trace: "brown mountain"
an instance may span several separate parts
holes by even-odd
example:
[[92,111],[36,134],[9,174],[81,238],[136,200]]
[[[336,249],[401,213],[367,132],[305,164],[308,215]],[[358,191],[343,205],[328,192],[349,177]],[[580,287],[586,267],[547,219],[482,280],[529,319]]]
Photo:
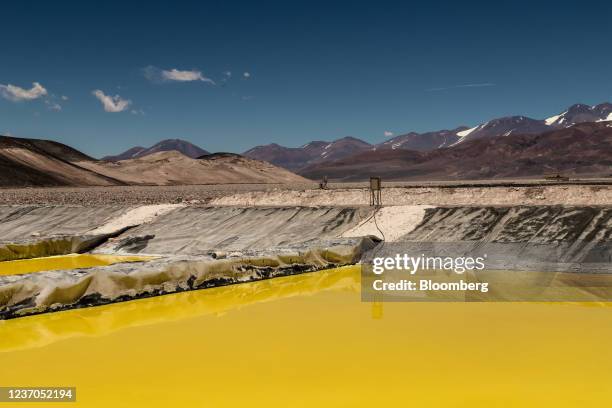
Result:
[[115,162],[98,161],[68,146],[51,141],[0,136],[0,187],[13,187],[84,186],[136,185],[144,184],[151,185],[250,183],[299,183],[308,182],[304,178],[272,164],[227,153],[205,155],[200,159],[190,158],[177,151],[164,151],[148,154],[143,157]]
[[303,183],[307,180],[287,170],[265,162],[248,158],[235,154],[224,153],[205,155],[198,159],[194,159],[176,151],[163,151],[135,159],[124,160],[116,162],[94,161],[77,162],[79,166],[103,175],[120,180],[128,185],[174,185],[207,184],[258,183]]
[[51,141],[0,136],[0,186],[11,187],[36,186],[76,186],[99,185],[115,185],[122,184],[122,182],[96,173],[78,166],[73,162],[94,159],[66,145]]
[[296,170],[313,164],[331,160],[335,160],[350,156],[357,153],[371,149],[372,145],[362,140],[349,136],[331,142],[323,141],[314,141],[297,148],[291,148],[273,144],[258,146],[243,153],[244,156],[259,160],[263,160],[291,170]]
[[578,124],[568,128],[555,130],[535,135],[530,134],[502,136],[478,139],[428,152],[421,152],[402,150],[380,150],[364,152],[341,160],[309,166],[298,173],[313,180],[328,176],[331,180],[342,181],[357,181],[364,180],[373,175],[378,175],[387,180],[422,180],[485,179],[524,177],[541,177],[545,174],[558,172],[572,176],[609,176],[612,171],[612,122]]
[[144,152],[147,148],[141,146],[137,146],[129,149],[124,152],[117,155],[103,157],[101,160],[106,161],[117,161],[130,159],[137,158],[140,153]]
[[140,158],[155,153],[167,151],[177,151],[191,158],[196,158],[210,153],[209,152],[187,141],[179,139],[168,139],[159,142],[151,147],[147,148],[139,146],[131,148],[120,154],[113,156],[106,156],[101,159],[105,161],[116,161]]

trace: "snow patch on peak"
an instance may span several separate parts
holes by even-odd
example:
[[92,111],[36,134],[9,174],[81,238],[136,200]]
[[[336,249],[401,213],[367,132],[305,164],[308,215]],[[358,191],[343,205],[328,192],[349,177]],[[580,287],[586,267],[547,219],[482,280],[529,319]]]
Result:
[[465,130],[455,133],[460,137],[464,137],[467,136],[480,127],[481,126],[475,126],[475,127]]
[[598,120],[598,122],[605,122],[612,121],[612,112],[606,117],[608,118]]
[[564,112],[562,113],[545,119],[545,124],[549,126],[553,125],[555,123],[567,113],[568,112]]

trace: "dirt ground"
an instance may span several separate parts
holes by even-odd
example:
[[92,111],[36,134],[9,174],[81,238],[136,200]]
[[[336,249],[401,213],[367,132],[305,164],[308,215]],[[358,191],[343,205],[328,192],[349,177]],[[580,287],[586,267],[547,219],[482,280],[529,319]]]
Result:
[[[180,203],[191,205],[235,205],[250,206],[254,205],[271,206],[294,205],[369,205],[369,194],[366,183],[331,183],[326,190],[319,190],[317,182],[300,184],[232,184],[176,186],[114,186],[78,188],[69,187],[12,189],[0,189],[0,205],[24,205],[28,204],[47,205],[134,205]],[[403,182],[383,183],[382,201],[384,205],[510,205],[533,204],[598,205],[612,205],[612,179],[563,183],[528,181],[472,181],[452,183],[444,182],[411,183]]]

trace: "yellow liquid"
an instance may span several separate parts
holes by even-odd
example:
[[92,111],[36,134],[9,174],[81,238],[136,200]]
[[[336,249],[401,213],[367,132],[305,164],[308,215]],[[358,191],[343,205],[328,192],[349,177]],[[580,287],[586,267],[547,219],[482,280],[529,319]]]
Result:
[[[77,402],[68,406],[105,407],[339,407],[436,406],[445,407],[566,407],[609,406],[612,402],[612,346],[612,309],[603,303],[395,303],[373,304],[360,302],[358,266],[334,270],[164,296],[104,306],[0,321],[0,385],[5,386],[77,386]],[[23,404],[19,407],[40,407],[46,404]]]
[[129,262],[138,262],[153,259],[153,257],[131,256],[105,255],[79,254],[72,254],[59,256],[0,262],[0,275],[13,275],[56,270],[66,270],[80,268],[87,268],[99,266],[106,266],[118,263]]

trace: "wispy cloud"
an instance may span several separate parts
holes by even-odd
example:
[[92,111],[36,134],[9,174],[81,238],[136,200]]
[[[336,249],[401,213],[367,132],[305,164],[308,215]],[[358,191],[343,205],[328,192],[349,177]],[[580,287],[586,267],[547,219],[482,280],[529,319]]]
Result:
[[431,92],[448,90],[466,88],[476,88],[489,87],[496,86],[496,84],[492,83],[484,82],[486,83],[472,83],[456,85],[445,87],[441,87],[426,89],[427,92]]
[[62,110],[62,106],[58,103],[47,99],[46,101],[45,99],[45,104],[46,104],[48,109],[54,111],[58,112]]
[[40,98],[47,95],[47,91],[39,82],[34,82],[31,89],[26,89],[10,84],[4,85],[0,83],[0,95],[6,99],[16,102],[23,101],[28,101]]
[[126,99],[121,98],[119,95],[112,96],[104,94],[104,92],[100,90],[95,90],[91,92],[102,104],[105,111],[108,112],[121,112],[127,110],[130,105],[131,105],[131,101]]
[[386,137],[390,137],[394,136],[394,133],[390,131],[384,131],[384,136]]
[[194,70],[181,70],[173,68],[168,70],[161,69],[153,66],[148,66],[143,69],[144,76],[151,81],[156,83],[171,82],[191,82],[198,81],[208,83],[212,85],[216,84],[214,80],[203,75],[201,71],[193,69]]
[[244,72],[243,74],[243,78],[246,79],[252,78],[251,77],[251,73],[249,72]]

